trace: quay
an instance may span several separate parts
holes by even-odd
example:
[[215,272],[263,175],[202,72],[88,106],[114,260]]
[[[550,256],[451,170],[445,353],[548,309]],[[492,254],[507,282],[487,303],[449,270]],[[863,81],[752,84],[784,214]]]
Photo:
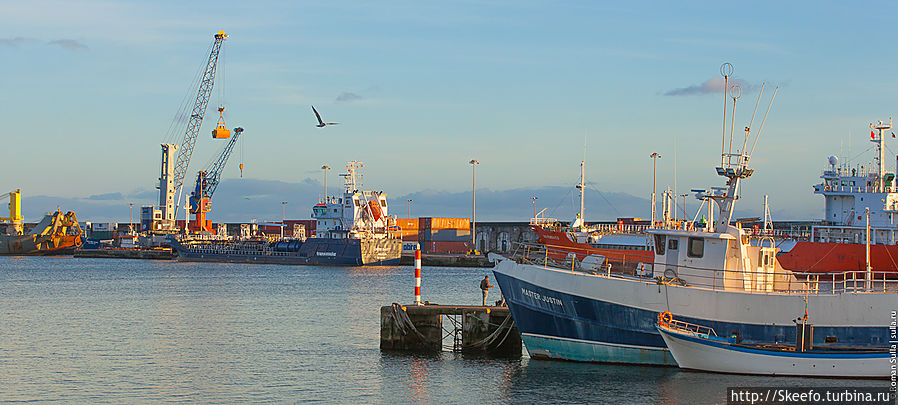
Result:
[[401,305],[397,303],[381,307],[381,328],[380,349],[419,353],[438,353],[444,349],[444,339],[451,342],[448,348],[455,352],[501,356],[520,356],[522,352],[522,340],[507,307],[493,306],[441,305],[426,303],[422,305]]
[[144,249],[124,248],[105,248],[101,249],[75,249],[74,253],[74,257],[83,258],[113,258],[136,259],[159,260],[172,260],[176,258],[178,253],[169,248]]
[[[494,267],[494,263],[490,261],[486,255],[445,254],[432,254],[422,253],[422,265],[426,266],[441,267],[473,267],[490,268]],[[400,265],[414,265],[414,254],[410,255],[403,255],[400,260]]]

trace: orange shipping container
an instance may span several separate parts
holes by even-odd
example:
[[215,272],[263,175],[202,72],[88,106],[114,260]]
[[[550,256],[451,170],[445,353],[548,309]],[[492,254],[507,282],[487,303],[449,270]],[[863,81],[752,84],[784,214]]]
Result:
[[419,224],[419,219],[406,219],[396,218],[396,225],[400,227],[404,231],[409,230],[413,230],[417,231]]
[[420,218],[419,229],[430,229],[434,230],[443,229],[470,229],[470,222],[468,218],[447,218],[434,217],[430,218]]

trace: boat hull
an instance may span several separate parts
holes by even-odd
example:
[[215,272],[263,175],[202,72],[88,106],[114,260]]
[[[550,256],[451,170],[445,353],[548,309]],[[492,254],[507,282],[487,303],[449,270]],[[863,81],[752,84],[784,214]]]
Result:
[[178,259],[182,261],[277,264],[298,265],[324,265],[347,266],[380,265],[399,265],[401,254],[401,241],[396,239],[310,238],[303,242],[297,242],[296,247],[282,250],[268,249],[239,249],[236,244],[184,244],[172,240],[171,245],[178,253]]
[[[746,343],[778,342],[795,343],[795,328],[792,320],[804,313],[804,296],[772,293],[747,293],[658,284],[656,280],[622,276],[618,277],[568,271],[501,260],[494,269],[495,277],[528,350],[533,356],[576,361],[673,365],[677,364],[654,326],[659,312],[671,311],[676,318],[687,322],[709,326],[722,333],[736,332]],[[896,294],[846,294],[812,295],[809,299],[809,308],[815,315],[815,346],[824,346],[827,337],[841,345],[883,347],[888,341],[888,325]]]
[[[790,249],[777,254],[777,259],[783,268],[790,270],[813,273],[820,273],[854,271],[866,271],[866,245],[853,243],[839,243],[796,241]],[[870,248],[870,263],[872,268],[878,272],[885,272],[892,276],[898,275],[898,245],[872,244]]]
[[69,255],[73,253],[75,248],[81,245],[81,239],[80,235],[0,235],[0,255]]
[[731,344],[699,336],[693,336],[659,327],[659,331],[671,353],[681,368],[724,373],[766,375],[828,377],[887,378],[890,372],[889,353],[853,353],[829,351],[807,352],[789,352],[766,350]]

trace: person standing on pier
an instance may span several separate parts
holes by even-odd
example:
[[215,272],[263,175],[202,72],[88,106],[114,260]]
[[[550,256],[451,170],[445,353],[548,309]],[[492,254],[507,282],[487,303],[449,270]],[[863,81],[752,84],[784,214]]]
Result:
[[487,303],[488,289],[494,287],[494,286],[489,284],[489,278],[487,274],[480,283],[480,287],[482,291],[482,298],[483,296],[482,305],[486,307]]

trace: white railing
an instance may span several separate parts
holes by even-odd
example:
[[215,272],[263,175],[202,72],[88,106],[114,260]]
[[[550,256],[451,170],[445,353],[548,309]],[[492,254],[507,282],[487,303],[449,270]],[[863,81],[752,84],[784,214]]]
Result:
[[600,269],[581,269],[581,262],[588,252],[578,253],[566,248],[548,247],[538,244],[513,242],[514,248],[511,256],[518,262],[602,277],[619,277],[635,279],[652,280],[659,284],[676,285],[717,290],[736,291],[750,293],[777,293],[803,295],[808,294],[879,293],[898,294],[898,272],[871,271],[869,279],[866,271],[852,271],[817,273],[803,273],[784,270],[777,271],[757,268],[752,271],[730,270],[719,268],[708,268],[662,263],[656,264],[666,270],[653,270],[655,263],[651,261],[640,261],[650,268],[647,272],[637,270],[639,257],[634,255],[617,257],[606,256],[605,261]]

